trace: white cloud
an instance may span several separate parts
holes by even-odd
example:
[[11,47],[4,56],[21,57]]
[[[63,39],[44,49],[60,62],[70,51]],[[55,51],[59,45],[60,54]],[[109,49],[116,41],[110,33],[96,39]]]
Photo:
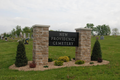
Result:
[[95,26],[105,24],[109,25],[112,28],[119,28],[120,30],[120,17],[119,19],[120,13],[120,8],[119,10],[120,5],[120,1],[118,0],[0,0],[0,33],[6,32],[13,29],[14,27],[18,25],[22,26],[22,28],[26,26],[31,26],[35,24],[43,24],[52,26],[49,28],[55,30],[71,31],[75,31],[74,29],[79,27],[83,27],[88,23],[93,23]]

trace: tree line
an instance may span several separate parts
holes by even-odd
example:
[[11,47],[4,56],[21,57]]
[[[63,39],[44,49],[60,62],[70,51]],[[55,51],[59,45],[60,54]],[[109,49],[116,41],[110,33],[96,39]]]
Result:
[[[94,34],[99,35],[110,35],[111,34],[111,30],[109,26],[110,25],[104,25],[106,24],[96,26],[95,28],[94,25],[95,24],[89,23],[88,22],[84,28],[89,28],[93,31],[91,31],[91,35],[96,35]],[[16,33],[19,37],[20,33],[20,32],[28,34],[26,33],[28,33],[32,34],[33,32],[33,27],[29,27],[27,26],[22,29],[21,30],[21,26],[17,25],[15,29],[14,27],[11,32],[9,34],[7,33],[3,33],[3,35],[7,37],[11,36],[11,37],[15,35]],[[117,28],[113,28],[112,31],[112,35],[118,35],[119,33],[118,29]],[[51,30],[49,31],[53,31],[55,30]],[[62,30],[62,32],[63,32],[63,31]]]
[[27,26],[22,29],[21,26],[17,25],[15,29],[14,27],[11,32],[9,34],[7,33],[3,33],[4,36],[8,37],[12,36],[11,37],[15,35],[16,33],[19,37],[20,33],[20,32],[28,34],[26,33],[28,33],[32,34],[33,30],[33,27],[27,27]]
[[95,24],[89,23],[88,22],[84,28],[88,28],[92,29],[91,34],[93,35],[97,34],[95,35],[110,35],[110,34],[114,35],[118,35],[119,33],[118,29],[117,28],[113,28],[112,30],[112,34],[111,31],[111,30],[109,26],[110,25],[104,25],[106,24],[96,26],[95,28],[94,25]]
[[89,23],[88,22],[84,28],[88,28],[92,29],[91,34],[94,35],[94,34],[101,35],[110,35],[111,34],[111,30],[109,26],[110,25],[104,25],[106,24],[96,26],[95,28],[94,25],[95,24]]

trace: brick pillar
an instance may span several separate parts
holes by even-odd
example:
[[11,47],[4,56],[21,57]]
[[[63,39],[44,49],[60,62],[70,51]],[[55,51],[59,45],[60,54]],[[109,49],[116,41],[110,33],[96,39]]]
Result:
[[48,46],[49,42],[49,27],[51,26],[47,25],[34,25],[33,28],[33,61],[38,65],[47,65],[48,63],[48,50],[49,44]]
[[75,60],[85,60],[83,61],[87,62],[91,61],[91,29],[85,28],[80,28],[76,29],[76,32],[80,33],[79,34],[79,43],[77,48],[76,46],[76,51]]

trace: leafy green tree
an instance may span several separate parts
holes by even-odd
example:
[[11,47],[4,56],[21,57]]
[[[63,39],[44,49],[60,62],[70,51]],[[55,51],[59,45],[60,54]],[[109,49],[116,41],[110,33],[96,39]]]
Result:
[[85,28],[89,28],[93,29],[94,24],[91,23],[87,23]]
[[23,27],[23,32],[26,33],[30,33],[31,32],[31,28],[29,27],[25,27],[24,29]]
[[33,32],[33,27],[30,28],[31,32]]
[[83,28],[88,28],[92,29],[91,32],[92,35],[95,35],[93,34],[94,30],[94,24],[90,23],[88,23],[87,22],[86,27]]
[[93,48],[92,53],[91,60],[95,60],[95,61],[99,59],[97,58],[102,58],[102,54],[100,44],[98,40],[96,40],[96,41]]
[[55,31],[53,30],[48,30],[51,31]]
[[28,64],[28,60],[26,56],[25,47],[23,41],[19,41],[19,43],[17,47],[17,51],[15,64],[18,68],[19,67],[24,66]]
[[7,35],[8,34],[4,32],[3,34],[5,38]]
[[110,35],[111,31],[110,32],[110,27],[109,26],[104,24],[105,25],[100,25],[96,26],[96,31],[98,34],[99,35]]
[[16,33],[19,37],[21,30],[22,32],[21,27],[22,26],[17,25],[16,28]]
[[11,35],[15,35],[16,32],[14,28],[13,29],[11,32]]
[[112,31],[112,35],[118,35],[119,34],[119,30],[117,28],[113,28]]
[[4,34],[3,32],[4,37],[8,37],[12,35],[9,33],[4,32]]

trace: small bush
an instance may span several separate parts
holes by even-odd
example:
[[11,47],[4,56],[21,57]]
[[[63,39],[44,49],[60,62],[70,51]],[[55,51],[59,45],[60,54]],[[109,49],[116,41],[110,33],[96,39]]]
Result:
[[98,62],[102,62],[102,58],[98,58]]
[[90,62],[90,64],[94,64],[94,62]]
[[48,62],[52,62],[54,60],[52,58],[48,58]]
[[75,58],[72,59],[75,60]]
[[45,65],[47,66],[43,66],[44,68],[48,68],[50,66]]
[[62,66],[63,65],[63,61],[55,61],[54,65],[58,66]]
[[63,57],[59,57],[58,60],[59,61],[68,62],[69,60],[68,56],[61,56]]
[[69,56],[68,55],[69,61],[71,61],[71,57]]
[[82,60],[78,60],[74,63],[77,64],[83,64],[86,63]]

